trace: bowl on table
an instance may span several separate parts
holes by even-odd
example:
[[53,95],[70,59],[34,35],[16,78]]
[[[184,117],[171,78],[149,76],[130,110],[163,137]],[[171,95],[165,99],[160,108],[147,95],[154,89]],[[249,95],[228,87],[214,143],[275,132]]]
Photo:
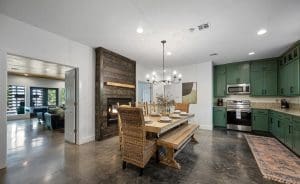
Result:
[[163,116],[160,118],[160,122],[170,122],[172,119],[167,116]]
[[180,115],[183,116],[187,116],[189,114],[186,112],[181,112]]
[[171,114],[170,117],[172,118],[176,118],[174,119],[179,118],[180,118],[182,117],[178,114]]
[[149,116],[156,116],[156,117],[161,115],[157,112],[153,112],[149,114],[151,115]]
[[180,110],[176,110],[175,109],[174,114],[180,114],[182,112]]

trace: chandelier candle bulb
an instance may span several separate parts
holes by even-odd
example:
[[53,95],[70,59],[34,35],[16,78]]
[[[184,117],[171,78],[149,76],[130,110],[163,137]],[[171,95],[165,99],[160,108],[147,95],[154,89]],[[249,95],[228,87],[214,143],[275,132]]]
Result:
[[175,69],[173,72],[173,75],[176,75],[177,73],[177,71]]

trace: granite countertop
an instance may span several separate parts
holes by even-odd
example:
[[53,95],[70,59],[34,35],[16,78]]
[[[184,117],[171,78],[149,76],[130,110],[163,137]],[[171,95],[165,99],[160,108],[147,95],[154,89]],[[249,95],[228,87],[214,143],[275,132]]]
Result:
[[299,110],[291,109],[284,109],[272,107],[271,108],[257,107],[252,108],[255,109],[265,109],[272,110],[278,112],[284,113],[295,116],[299,116],[300,118],[300,112]]

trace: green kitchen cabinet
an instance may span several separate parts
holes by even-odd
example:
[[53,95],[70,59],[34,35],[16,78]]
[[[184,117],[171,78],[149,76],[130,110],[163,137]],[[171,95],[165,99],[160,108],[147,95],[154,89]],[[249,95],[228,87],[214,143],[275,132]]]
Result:
[[273,134],[274,134],[274,132],[275,128],[274,128],[276,120],[274,119],[276,119],[275,116],[276,112],[275,112],[271,110],[269,112],[269,122],[268,120],[269,126],[268,124],[269,132]]
[[299,82],[300,84],[299,77],[299,61],[297,58],[290,63],[288,65],[288,84],[289,96],[294,96],[299,95]]
[[226,65],[218,65],[214,67],[214,96],[217,97],[225,97],[226,95]]
[[285,130],[285,145],[289,147],[291,149],[293,149],[293,121],[287,121],[286,124],[287,122],[287,126]]
[[293,137],[293,151],[299,155],[300,155],[300,119],[298,116],[297,118],[293,118],[293,127],[292,131]]
[[270,60],[263,60],[255,61],[251,62],[250,69],[250,70],[251,95],[254,96],[276,96],[277,94],[277,61],[274,59]]
[[227,117],[226,108],[224,107],[219,107],[215,106],[217,107],[213,107],[213,125],[219,127],[224,127],[224,129],[227,125]]
[[264,109],[252,109],[252,130],[255,131],[263,131],[268,132],[269,128],[268,117],[268,110]]
[[298,46],[291,49],[285,54],[283,56],[279,61],[279,66],[278,87],[278,94],[282,96],[299,96],[300,94],[300,74],[299,53],[299,48]]
[[228,64],[226,65],[227,77],[227,84],[242,84],[246,83],[246,84],[250,83],[250,66],[249,62],[242,62],[238,63],[234,63]]

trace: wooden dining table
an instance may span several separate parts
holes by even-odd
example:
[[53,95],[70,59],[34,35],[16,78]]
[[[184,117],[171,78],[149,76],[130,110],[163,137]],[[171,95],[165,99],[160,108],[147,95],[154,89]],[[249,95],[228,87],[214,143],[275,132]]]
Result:
[[158,139],[160,135],[165,133],[171,130],[176,127],[188,122],[188,120],[192,119],[195,115],[193,114],[186,114],[188,115],[180,116],[175,118],[171,118],[171,121],[167,122],[164,122],[160,121],[161,116],[145,116],[145,119],[149,119],[150,121],[145,123],[145,131],[147,132],[156,134],[156,135]]

